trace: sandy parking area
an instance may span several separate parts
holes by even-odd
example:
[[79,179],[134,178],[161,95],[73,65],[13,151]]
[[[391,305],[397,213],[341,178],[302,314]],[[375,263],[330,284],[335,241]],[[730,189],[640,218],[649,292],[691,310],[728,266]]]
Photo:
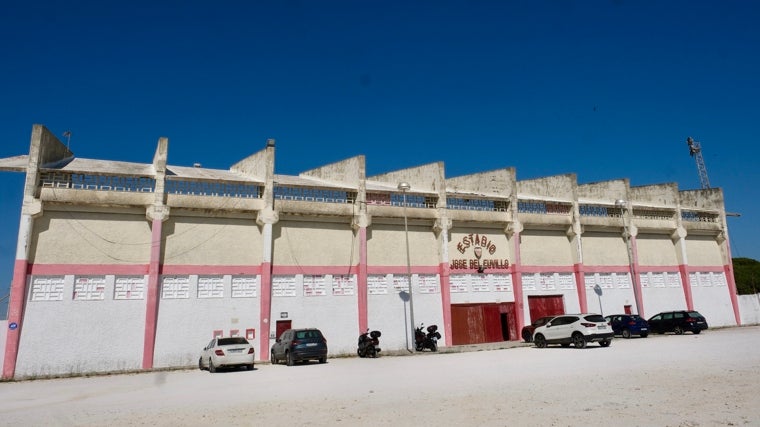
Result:
[[354,358],[329,359],[328,363],[290,367],[261,364],[252,372],[243,371],[214,374],[193,370],[96,377],[0,383],[0,425],[140,425],[163,426],[196,425],[369,425],[418,426],[422,425],[555,426],[733,426],[760,424],[760,326],[710,330],[698,335],[671,335],[615,340],[608,349],[592,345],[585,349],[521,347],[503,350],[358,359]]

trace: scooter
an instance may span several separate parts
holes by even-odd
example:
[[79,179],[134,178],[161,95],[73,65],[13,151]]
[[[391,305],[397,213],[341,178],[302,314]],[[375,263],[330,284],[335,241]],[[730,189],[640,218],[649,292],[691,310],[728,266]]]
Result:
[[441,337],[440,333],[436,330],[438,329],[437,325],[431,325],[426,328],[427,334],[423,330],[424,324],[420,324],[420,326],[415,329],[415,335],[416,351],[424,351],[425,349],[429,349],[433,352],[437,352],[437,342]]
[[368,328],[367,331],[359,336],[358,343],[357,353],[359,357],[363,358],[367,357],[376,358],[381,350],[379,346],[379,337],[381,336],[381,332],[377,330],[371,331]]

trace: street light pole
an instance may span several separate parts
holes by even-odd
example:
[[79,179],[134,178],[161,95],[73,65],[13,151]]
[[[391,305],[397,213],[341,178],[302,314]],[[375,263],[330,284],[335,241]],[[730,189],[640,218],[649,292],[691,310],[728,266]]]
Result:
[[[408,222],[406,208],[407,210],[407,198],[406,193],[411,187],[409,183],[404,181],[398,184],[398,188],[403,194],[403,207],[404,225],[406,249],[407,272],[408,280],[409,308],[411,325],[412,347],[416,346],[414,311],[413,297],[412,280],[410,257],[409,237],[408,230]],[[413,350],[409,349],[407,350],[411,351]]]
[[639,305],[639,301],[638,292],[635,279],[635,274],[633,260],[631,239],[631,235],[629,231],[629,228],[626,222],[625,213],[624,209],[626,205],[626,201],[621,199],[615,200],[615,205],[619,207],[621,212],[621,218],[623,222],[624,233],[625,235],[627,252],[629,264],[629,270],[631,277],[632,285],[636,307],[637,313],[635,314],[641,315],[641,311]]

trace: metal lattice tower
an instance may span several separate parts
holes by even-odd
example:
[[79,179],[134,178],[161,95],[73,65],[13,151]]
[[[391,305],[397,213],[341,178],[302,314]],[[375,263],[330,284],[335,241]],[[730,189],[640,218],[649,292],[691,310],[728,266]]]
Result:
[[707,189],[711,188],[704,161],[701,151],[701,146],[699,142],[694,140],[690,137],[688,137],[687,142],[690,152],[690,156],[694,157],[697,166],[702,189]]

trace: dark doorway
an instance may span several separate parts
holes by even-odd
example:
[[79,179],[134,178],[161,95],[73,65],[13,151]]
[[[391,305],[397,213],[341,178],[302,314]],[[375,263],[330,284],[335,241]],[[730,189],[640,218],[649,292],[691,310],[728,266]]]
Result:
[[500,313],[501,327],[502,333],[502,337],[504,341],[508,341],[510,339],[509,330],[509,326],[508,313]]

